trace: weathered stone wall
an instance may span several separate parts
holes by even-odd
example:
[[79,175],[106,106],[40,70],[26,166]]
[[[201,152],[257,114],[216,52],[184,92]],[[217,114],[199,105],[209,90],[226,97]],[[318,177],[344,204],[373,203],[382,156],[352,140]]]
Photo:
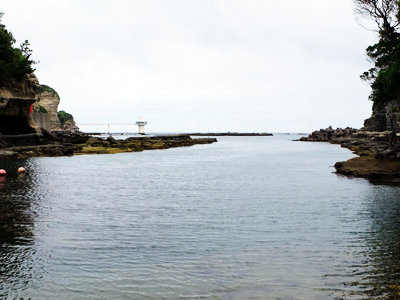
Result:
[[47,131],[51,131],[51,115],[48,113],[32,113],[31,116],[33,120],[36,124],[38,127],[46,129]]

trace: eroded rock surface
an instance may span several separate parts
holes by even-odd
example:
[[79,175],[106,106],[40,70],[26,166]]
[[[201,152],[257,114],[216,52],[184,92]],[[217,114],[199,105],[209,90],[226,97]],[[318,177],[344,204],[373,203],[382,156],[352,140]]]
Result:
[[333,139],[337,139],[342,137],[349,136],[352,134],[357,132],[357,129],[352,128],[348,127],[344,129],[340,128],[334,129],[330,126],[328,128],[324,129],[317,130],[311,133],[308,137],[304,137],[300,138],[300,141],[322,142],[329,142],[333,140]]
[[299,139],[302,141],[327,142],[340,145],[349,149],[359,156],[344,162],[338,162],[334,165],[338,173],[348,176],[367,178],[373,180],[379,180],[400,181],[400,134],[394,139],[390,137],[391,131],[366,131],[367,125],[363,129],[357,130],[349,128],[343,129],[338,128],[334,130],[330,127],[326,129],[315,131],[307,137]]
[[[29,108],[34,101],[35,95],[35,89],[37,88],[38,84],[37,78],[33,74],[26,76],[21,82],[13,82],[0,89],[0,135],[9,135],[30,134],[34,133],[41,134],[40,130],[33,121],[29,114],[30,112]],[[0,137],[0,143],[1,141],[1,136]]]
[[37,91],[36,99],[34,108],[38,110],[40,105],[45,108],[50,115],[50,130],[61,130],[61,123],[58,117],[58,107],[60,102],[60,98],[58,94],[55,90],[50,87],[46,85],[40,85]]
[[383,104],[376,106],[373,111],[372,116],[364,121],[364,125],[363,130],[372,132],[377,131],[375,132],[388,131],[395,130],[396,132],[400,132],[400,100],[393,100]]
[[169,149],[167,148],[191,146],[198,144],[208,144],[217,142],[217,139],[213,138],[203,138],[193,139],[188,135],[182,134],[184,135],[173,135],[149,137],[135,137],[124,140],[120,140],[96,138],[91,138],[85,144],[76,146],[75,151],[76,154],[110,154],[126,152],[136,152],[146,150]]

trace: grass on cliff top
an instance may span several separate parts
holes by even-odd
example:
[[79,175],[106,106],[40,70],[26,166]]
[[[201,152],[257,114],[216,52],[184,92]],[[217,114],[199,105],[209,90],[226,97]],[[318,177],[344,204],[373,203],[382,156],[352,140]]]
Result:
[[39,94],[43,92],[47,92],[52,93],[55,97],[56,95],[59,99],[59,97],[58,93],[52,88],[46,85],[40,85],[40,89],[39,87],[36,93]]
[[66,122],[73,119],[73,116],[70,114],[62,110],[57,113],[59,120],[61,124],[61,126],[63,126],[67,123]]

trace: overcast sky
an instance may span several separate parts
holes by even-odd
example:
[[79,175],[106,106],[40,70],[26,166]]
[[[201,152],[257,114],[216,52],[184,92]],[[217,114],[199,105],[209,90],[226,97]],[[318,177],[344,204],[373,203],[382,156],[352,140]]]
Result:
[[[58,0],[1,0],[0,11],[5,13],[2,22],[14,35],[18,45],[27,38],[30,42],[34,60],[40,61],[35,73],[41,84],[49,85],[57,91],[62,99],[59,109],[72,113],[77,123],[133,123],[142,115],[148,122],[146,132],[216,132],[224,131],[255,132],[308,132],[331,125],[335,127],[362,127],[364,119],[370,117],[372,104],[368,99],[371,88],[360,80],[359,75],[371,67],[365,56],[366,47],[376,42],[376,35],[358,25],[354,14],[352,0],[337,0],[333,1],[313,0],[301,1],[249,0]],[[112,126],[111,130],[116,132],[137,131],[137,126]],[[107,131],[107,126],[79,126],[85,131]]]

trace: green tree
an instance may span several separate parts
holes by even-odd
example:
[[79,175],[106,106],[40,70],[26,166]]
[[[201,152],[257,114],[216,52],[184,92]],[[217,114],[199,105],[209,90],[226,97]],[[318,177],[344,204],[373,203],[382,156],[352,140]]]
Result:
[[66,122],[74,118],[73,117],[71,114],[70,114],[62,110],[58,112],[58,117],[60,121],[62,127],[63,126],[64,126]]
[[[32,52],[29,47],[30,45],[27,39],[19,48],[12,47],[16,41],[13,36],[11,32],[7,31],[4,25],[0,24],[0,87],[4,87],[5,85],[13,80],[20,80],[26,75],[34,72],[33,66],[36,62],[30,59]],[[3,14],[4,13],[0,13],[0,21]]]
[[372,92],[369,97],[373,102],[373,108],[379,105],[395,99],[400,99],[400,35],[399,31],[400,19],[399,11],[400,1],[396,0],[354,0],[355,6],[355,12],[360,16],[374,20],[377,26],[376,31],[379,37],[378,43],[368,47],[366,51],[368,58],[374,65],[374,67],[363,73],[360,77],[371,85]]

